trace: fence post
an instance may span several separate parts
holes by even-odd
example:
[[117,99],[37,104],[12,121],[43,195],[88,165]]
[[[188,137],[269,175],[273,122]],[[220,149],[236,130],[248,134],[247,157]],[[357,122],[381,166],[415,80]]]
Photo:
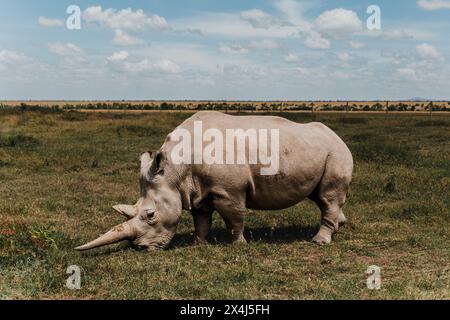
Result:
[[429,105],[429,109],[430,121],[432,119],[433,107],[433,102],[431,101]]
[[313,101],[311,104],[311,108],[312,118],[314,122],[315,120],[315,105]]

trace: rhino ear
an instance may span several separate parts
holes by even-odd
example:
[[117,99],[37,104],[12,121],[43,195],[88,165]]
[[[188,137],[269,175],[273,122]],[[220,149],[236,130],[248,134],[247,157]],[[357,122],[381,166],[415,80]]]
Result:
[[128,205],[117,205],[112,208],[116,211],[129,219],[130,219],[134,218],[137,214],[137,210],[136,206]]
[[148,151],[140,155],[140,167],[141,175],[145,177],[147,177],[149,171],[152,165],[153,161],[153,156],[154,156],[153,152],[149,151]]
[[152,162],[151,167],[151,172],[156,175],[157,174],[163,174],[164,172],[164,168],[166,161],[166,156],[164,151],[161,150],[156,153],[155,158]]

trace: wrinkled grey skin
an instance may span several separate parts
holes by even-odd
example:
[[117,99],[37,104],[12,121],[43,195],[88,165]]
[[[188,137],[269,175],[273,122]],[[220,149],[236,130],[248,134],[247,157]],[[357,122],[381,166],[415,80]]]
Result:
[[144,153],[141,157],[141,173],[140,182],[141,196],[136,205],[118,205],[113,208],[129,219],[94,241],[75,249],[86,250],[128,239],[138,246],[149,250],[163,248],[169,244],[175,233],[183,209],[191,212],[194,219],[196,243],[204,243],[211,227],[212,214],[216,210],[224,220],[234,242],[246,243],[243,233],[245,217],[248,209],[265,210],[276,210],[288,208],[307,198],[313,200],[321,210],[322,215],[320,229],[312,240],[319,244],[331,243],[332,235],[347,221],[342,211],[353,172],[353,159],[351,153],[343,141],[331,130],[321,123],[299,124],[282,118],[269,116],[233,116],[215,112],[199,112],[178,126],[188,130],[193,134],[194,121],[203,121],[203,132],[210,128],[220,129],[225,134],[225,129],[280,129],[280,159],[279,172],[273,176],[264,176],[260,174],[261,165],[174,165],[170,158],[171,150],[179,141],[173,141],[170,134],[153,160],[151,153]]

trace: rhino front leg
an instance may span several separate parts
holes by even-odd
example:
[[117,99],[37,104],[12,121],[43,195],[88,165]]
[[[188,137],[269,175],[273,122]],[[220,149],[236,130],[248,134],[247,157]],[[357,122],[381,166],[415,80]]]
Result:
[[227,229],[231,234],[231,240],[233,244],[241,243],[246,244],[247,242],[244,236],[244,217],[248,211],[246,209],[240,206],[236,206],[236,203],[233,203],[225,201],[215,202],[216,209],[219,213],[223,219],[226,225]]
[[244,217],[241,215],[237,215],[230,218],[224,219],[227,226],[227,229],[230,231],[233,245],[234,244],[247,244],[247,242],[245,238],[243,233],[244,231]]
[[192,214],[194,222],[195,230],[195,238],[194,240],[196,244],[206,244],[207,242],[206,238],[210,232],[211,228],[213,210],[209,209],[201,208],[203,209],[192,210]]
[[231,234],[231,240],[233,244],[237,243],[241,243],[246,244],[247,242],[244,237],[244,218],[248,212],[245,203],[246,196],[245,192],[240,193],[238,192],[234,193],[225,191],[220,193],[215,194],[213,198],[213,205],[225,222],[226,226],[228,230]]

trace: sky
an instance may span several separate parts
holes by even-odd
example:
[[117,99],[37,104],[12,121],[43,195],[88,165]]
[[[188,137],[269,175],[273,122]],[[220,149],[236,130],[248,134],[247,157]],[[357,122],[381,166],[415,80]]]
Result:
[[[328,0],[140,0],[136,1],[48,0],[0,0],[0,100],[283,100],[402,100],[417,97],[446,100],[450,99],[450,0]],[[69,29],[66,21],[73,22],[66,10],[71,4],[80,7],[80,29]],[[378,6],[380,15],[375,11],[366,12],[373,5]]]

